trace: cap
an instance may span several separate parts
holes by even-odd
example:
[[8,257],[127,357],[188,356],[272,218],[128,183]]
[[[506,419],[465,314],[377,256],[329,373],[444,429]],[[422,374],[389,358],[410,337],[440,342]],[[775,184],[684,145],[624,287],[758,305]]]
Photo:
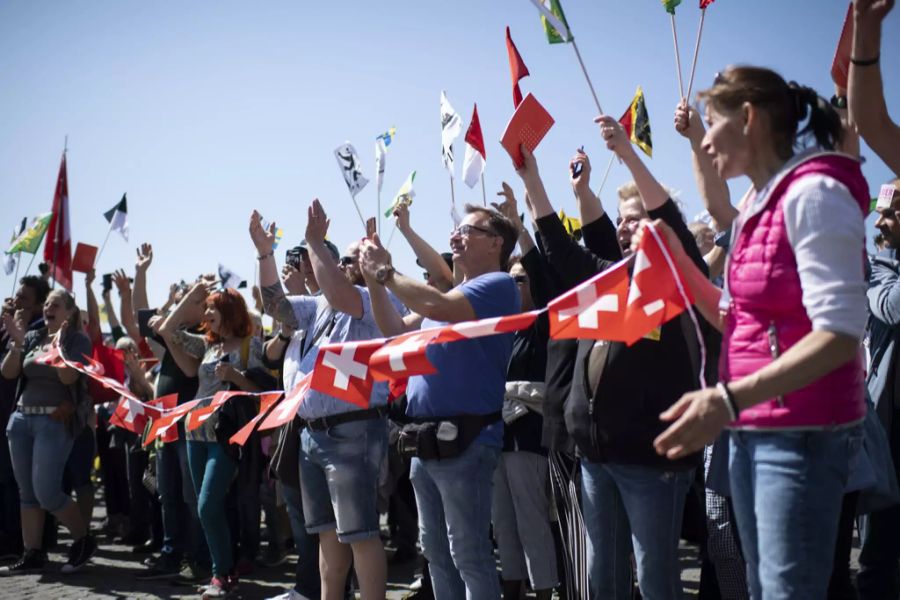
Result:
[[[340,258],[340,253],[337,247],[330,241],[326,239],[324,243],[337,262]],[[297,248],[298,248],[301,253],[307,253],[308,251],[305,240],[303,240]]]

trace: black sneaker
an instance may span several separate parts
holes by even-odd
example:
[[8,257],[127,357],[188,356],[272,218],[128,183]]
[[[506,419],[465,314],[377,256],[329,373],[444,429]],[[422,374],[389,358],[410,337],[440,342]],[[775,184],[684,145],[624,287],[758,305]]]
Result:
[[169,554],[163,554],[156,560],[145,570],[136,574],[135,579],[140,580],[154,580],[175,578],[180,575],[181,569],[181,562]]
[[36,573],[42,571],[46,565],[47,559],[46,555],[42,551],[35,549],[26,551],[18,561],[9,566],[0,568],[0,576],[8,576],[12,575]]
[[183,565],[178,575],[174,580],[176,584],[183,585],[193,585],[199,582],[209,580],[211,576],[210,571],[192,563],[186,561]]
[[88,534],[75,541],[70,547],[67,561],[62,567],[61,572],[65,574],[73,573],[77,571],[87,563],[97,550],[97,545],[93,536]]

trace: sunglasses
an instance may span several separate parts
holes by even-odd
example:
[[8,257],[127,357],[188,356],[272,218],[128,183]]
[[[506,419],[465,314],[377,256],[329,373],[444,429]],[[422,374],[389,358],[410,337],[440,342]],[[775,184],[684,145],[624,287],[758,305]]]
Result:
[[356,260],[352,257],[348,256],[344,256],[339,259],[339,265],[343,267],[346,267],[352,265],[355,261]]
[[451,237],[458,235],[462,237],[469,237],[473,231],[477,231],[489,236],[498,236],[499,234],[492,230],[475,225],[465,224],[459,226],[452,230]]

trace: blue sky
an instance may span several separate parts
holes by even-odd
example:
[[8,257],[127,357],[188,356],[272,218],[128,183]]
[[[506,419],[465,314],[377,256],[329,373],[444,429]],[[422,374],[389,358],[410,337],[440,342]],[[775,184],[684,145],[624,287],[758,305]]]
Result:
[[[547,44],[535,9],[528,0],[420,0],[320,2],[155,1],[87,0],[81,2],[11,0],[0,5],[0,232],[6,237],[20,218],[49,210],[65,135],[69,136],[68,166],[73,240],[100,245],[108,228],[102,214],[128,192],[131,242],[112,236],[97,268],[102,273],[121,266],[133,271],[134,248],[143,240],[155,244],[155,260],[149,276],[151,303],[162,303],[168,283],[214,270],[220,261],[248,279],[253,276],[255,253],[246,231],[253,207],[284,228],[283,250],[302,240],[307,205],[318,196],[333,220],[329,237],[341,247],[363,233],[332,152],[349,139],[361,155],[366,177],[374,180],[374,137],[392,125],[398,132],[389,152],[382,200],[386,205],[411,170],[418,170],[411,223],[438,248],[445,249],[450,228],[448,175],[440,163],[439,95],[442,88],[467,125],[476,101],[487,146],[486,184],[490,201],[504,179],[519,191],[522,187],[498,141],[513,109],[503,28],[507,25],[531,73],[521,88],[536,95],[557,121],[536,154],[553,203],[569,212],[575,210],[567,173],[567,160],[581,144],[593,159],[596,185],[609,156],[591,120],[596,111],[571,47]],[[678,96],[669,19],[657,0],[564,0],[564,8],[604,108],[618,118],[640,84],[644,88],[653,131],[654,157],[649,163],[657,178],[680,192],[689,217],[701,210],[691,172],[689,146],[671,127]],[[714,73],[731,63],[762,64],[831,96],[829,67],[847,4],[841,0],[718,0],[708,11],[694,89],[710,84]],[[886,40],[881,54],[889,106],[900,116],[900,41],[894,35]],[[694,0],[686,0],[676,15],[683,66],[687,75],[700,13]],[[874,194],[891,173],[866,149],[864,170]],[[480,187],[469,191],[460,178],[464,144],[457,141],[457,202],[481,202]],[[399,270],[418,276],[412,254],[398,235],[391,246]],[[616,164],[601,198],[615,212],[615,188],[628,178],[625,168]],[[363,213],[375,215],[375,181],[357,196]],[[890,15],[884,29],[898,31],[900,8]],[[740,196],[748,182],[735,181],[731,189]],[[13,278],[0,275],[5,296]]]

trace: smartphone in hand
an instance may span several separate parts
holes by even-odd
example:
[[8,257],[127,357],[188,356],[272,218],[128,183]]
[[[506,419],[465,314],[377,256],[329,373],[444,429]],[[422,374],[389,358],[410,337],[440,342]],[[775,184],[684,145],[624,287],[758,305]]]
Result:
[[154,336],[155,332],[150,328],[149,323],[150,319],[158,312],[154,309],[139,309],[137,312],[138,327],[140,335],[146,338]]

